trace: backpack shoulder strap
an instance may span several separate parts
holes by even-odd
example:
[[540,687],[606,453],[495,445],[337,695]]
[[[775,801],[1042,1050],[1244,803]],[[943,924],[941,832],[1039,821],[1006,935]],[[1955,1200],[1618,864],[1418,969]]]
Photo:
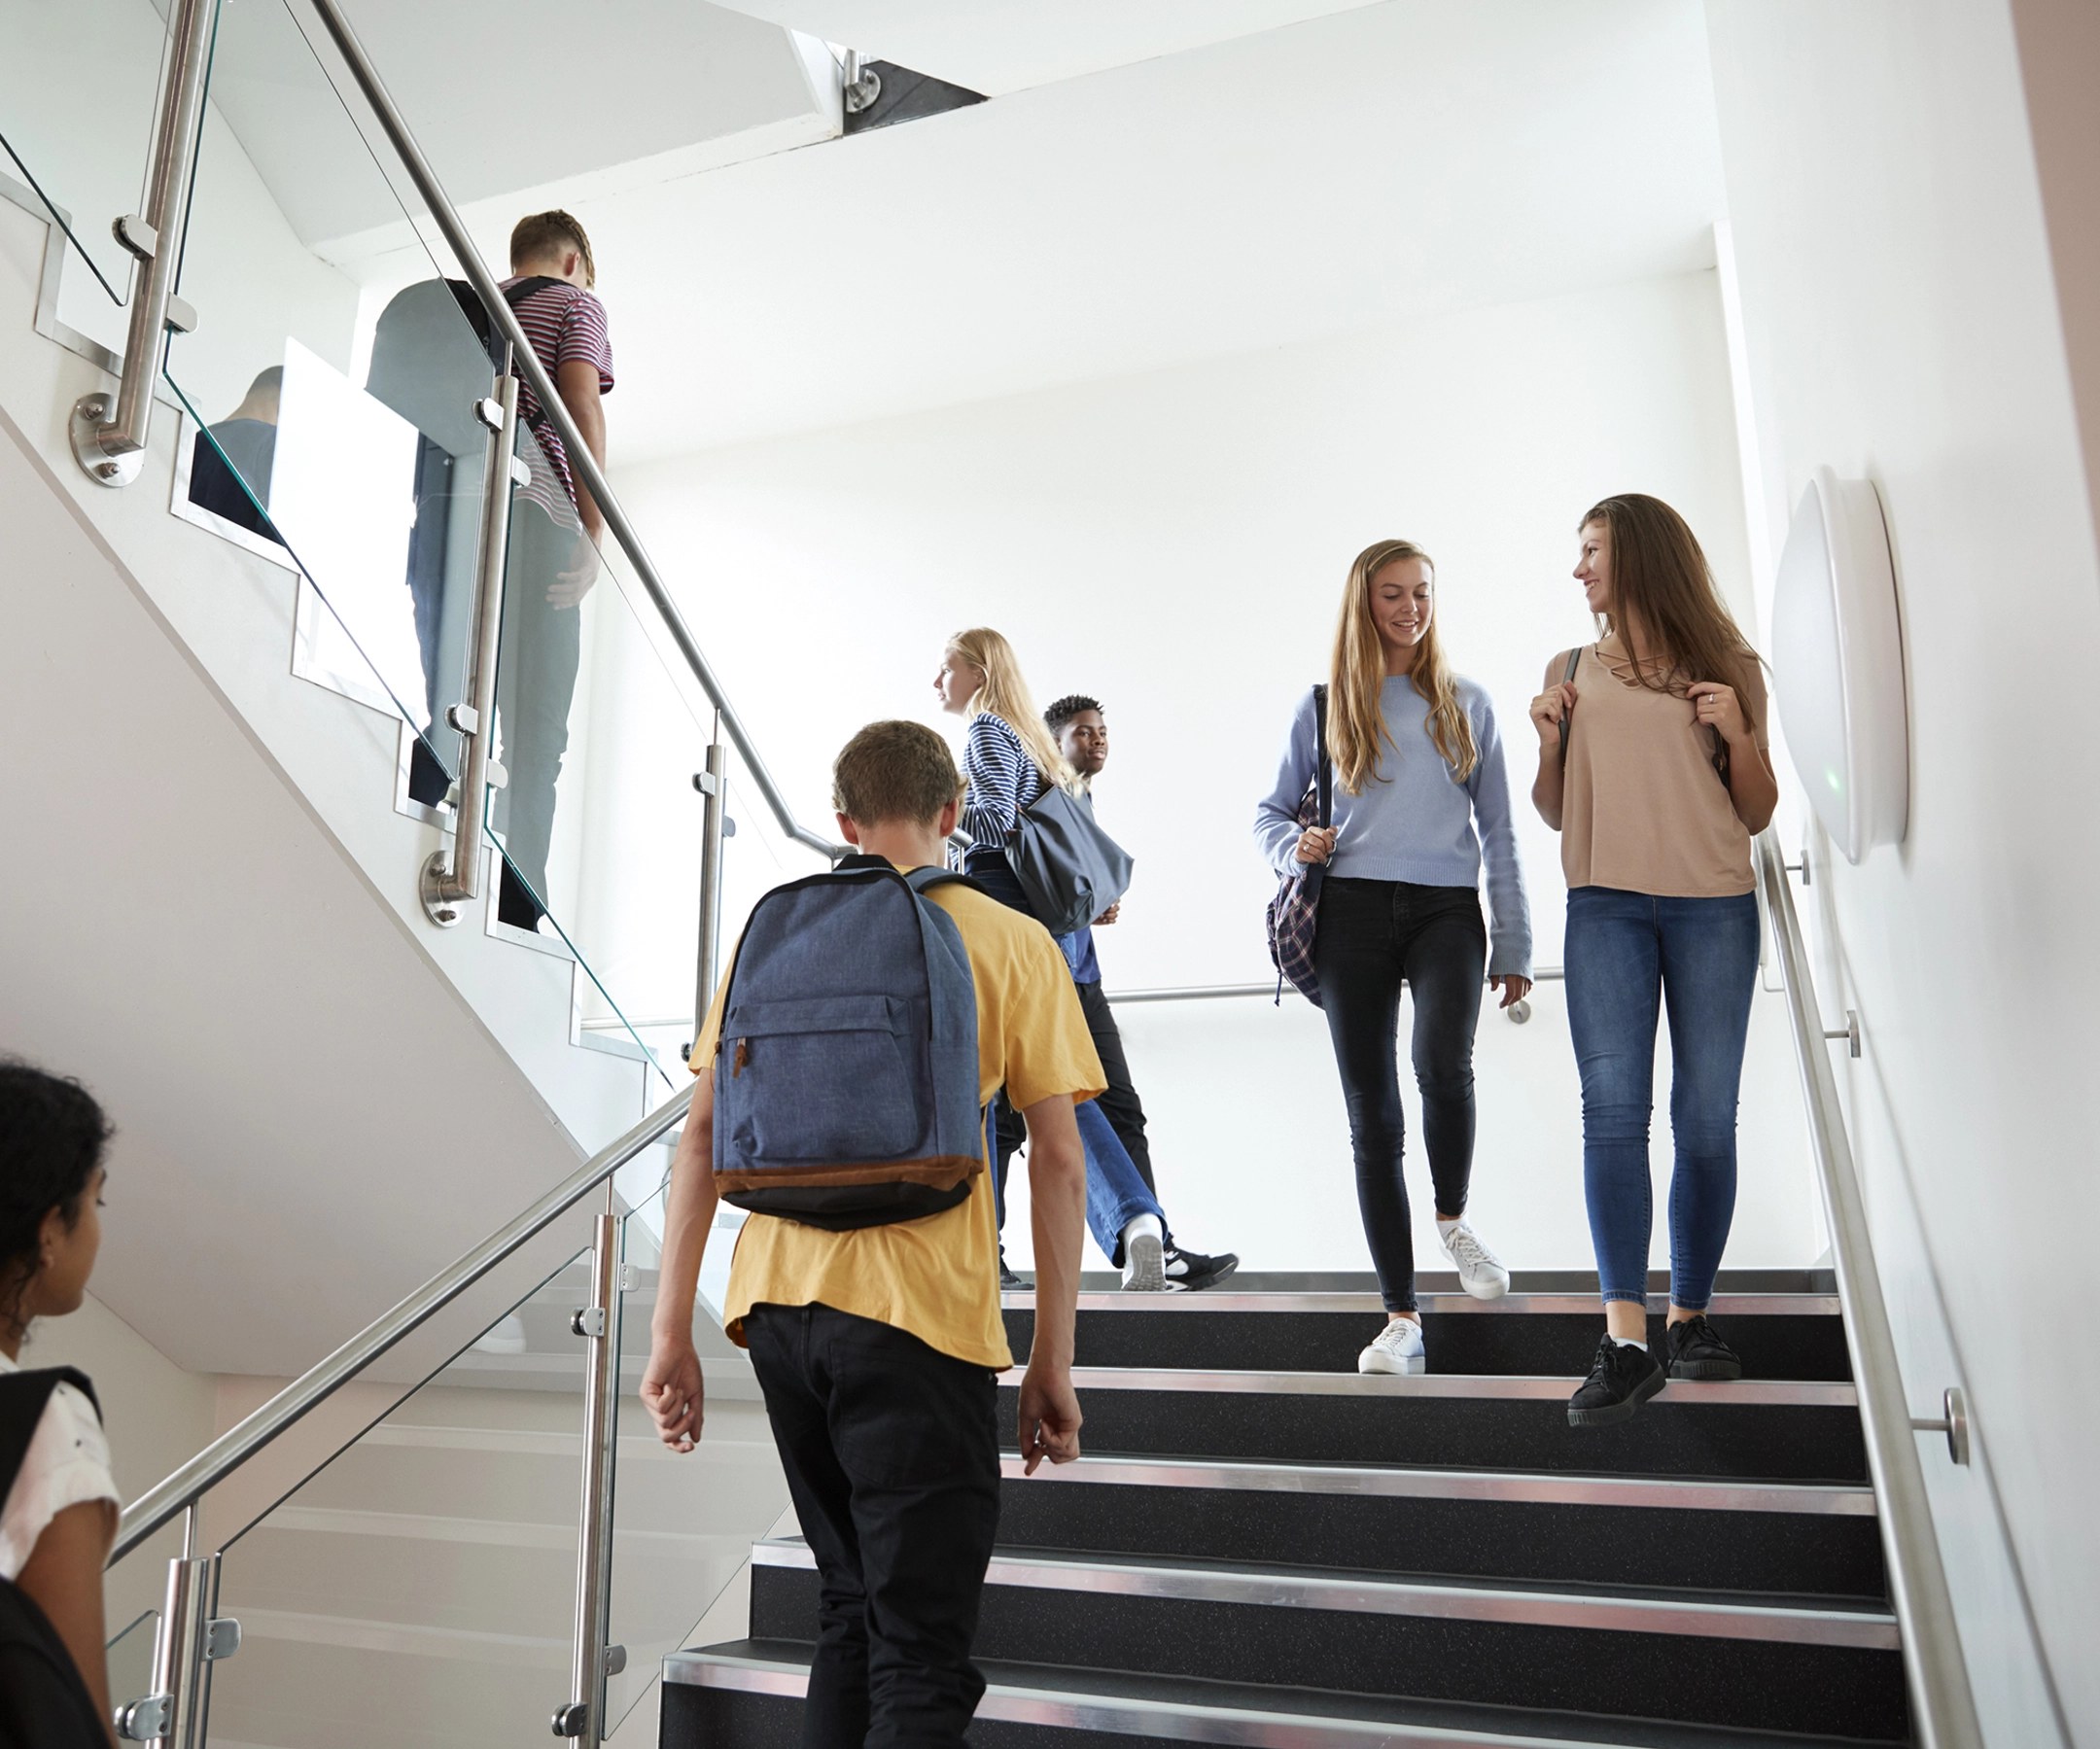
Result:
[[[1563,678],[1563,684],[1572,683],[1578,669],[1584,647],[1578,646],[1569,651]],[[1559,761],[1564,770],[1567,757],[1569,727],[1567,717],[1564,712],[1558,722],[1559,742]]]
[[966,874],[935,865],[929,865],[906,873],[903,878],[916,893],[924,895],[931,889],[952,884],[965,887],[991,896],[987,889]]
[[1324,683],[1315,683],[1312,689],[1314,706],[1316,753],[1317,824],[1324,829],[1332,823],[1332,763],[1327,735],[1328,686]]
[[514,309],[526,298],[550,286],[569,283],[550,276],[536,275],[525,277],[503,291],[504,300]]
[[54,1367],[0,1375],[0,1500],[11,1490],[50,1399],[60,1383],[70,1383],[83,1392],[100,1417],[99,1402],[87,1376],[70,1367]]

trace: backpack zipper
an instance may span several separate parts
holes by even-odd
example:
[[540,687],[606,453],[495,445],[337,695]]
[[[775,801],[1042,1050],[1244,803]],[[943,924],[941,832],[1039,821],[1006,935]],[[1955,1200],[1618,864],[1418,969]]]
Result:
[[737,1042],[733,1060],[732,1072],[732,1079],[737,1078],[749,1061],[748,1038],[740,1038]]

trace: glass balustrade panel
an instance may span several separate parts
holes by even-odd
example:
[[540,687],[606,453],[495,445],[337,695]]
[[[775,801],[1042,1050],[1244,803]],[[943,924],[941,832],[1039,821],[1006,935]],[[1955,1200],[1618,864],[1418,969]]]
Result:
[[463,1325],[478,1333],[427,1377],[390,1385],[368,1375],[350,1385],[370,1424],[326,1463],[275,1500],[250,1500],[258,1515],[224,1542],[217,1611],[243,1624],[240,1653],[211,1666],[208,1742],[294,1749],[334,1749],[380,1740],[408,1749],[503,1749],[549,1739],[549,1721],[570,1696],[585,1419],[585,1346],[570,1320],[591,1298],[588,1249],[527,1284],[491,1323],[484,1312]]
[[[695,1031],[705,796],[700,787],[715,727],[712,708],[626,555],[607,540],[591,541],[535,432],[526,431],[518,443],[532,481],[515,495],[498,682],[499,749],[508,783],[488,795],[490,835],[503,849],[500,914],[505,924],[565,941],[594,974],[578,1023],[583,1035],[624,1049],[636,1040],[655,1067],[653,1102],[682,1082],[683,1056]],[[732,803],[723,859],[726,892],[743,858],[752,809]],[[793,860],[764,886],[822,869],[824,860],[795,846]],[[721,951],[734,941],[741,915],[724,903]],[[724,778],[737,784],[736,761],[728,757]]]
[[108,1640],[105,1653],[109,1709],[114,1710],[150,1695],[155,1642],[161,1612],[150,1608],[133,1616],[116,1630]]
[[[633,929],[577,927],[572,919],[590,904],[584,866],[648,852],[649,831],[614,807],[584,810],[585,762],[621,756],[618,724],[596,739],[570,731],[568,706],[580,657],[605,644],[612,691],[623,685],[620,629],[593,642],[582,629],[597,565],[574,581],[575,599],[546,603],[547,579],[580,568],[558,552],[554,505],[576,513],[528,433],[493,440],[485,419],[508,351],[455,262],[431,246],[429,218],[402,198],[400,170],[309,11],[273,0],[226,7],[217,30],[180,289],[200,313],[196,332],[170,338],[165,376],[186,416],[178,449],[174,511],[282,568],[294,602],[294,672],[383,714],[400,742],[392,796],[398,811],[445,829],[455,822],[465,746],[456,710],[466,705],[490,442],[512,442],[513,571],[555,628],[549,639],[514,613],[497,672],[507,678],[494,731],[505,787],[491,790],[491,824],[533,877],[522,889],[493,846],[465,917],[579,963],[594,935],[613,945]],[[632,997],[599,967],[579,964],[571,1042],[633,1060],[648,1103],[671,1085],[621,1017]],[[673,928],[696,931],[696,892],[679,892]],[[566,768],[574,803],[558,821],[552,794]],[[615,778],[598,787],[610,803],[621,787]]]
[[719,1318],[720,1292],[737,1231],[726,1223],[712,1236],[710,1266],[691,1326],[705,1380],[705,1422],[695,1449],[678,1452],[663,1445],[638,1392],[649,1352],[665,1199],[659,1191],[637,1203],[622,1224],[625,1270],[619,1328],[622,1361],[614,1475],[609,1642],[625,1648],[625,1667],[607,1682],[607,1737],[613,1744],[653,1739],[663,1658],[682,1647],[745,1637],[748,1630],[748,1569],[752,1542],[768,1534],[789,1509],[788,1488],[749,1360],[724,1333]]
[[27,191],[34,205],[56,214],[70,234],[53,313],[57,322],[120,356],[123,350],[134,258],[112,234],[115,220],[141,213],[169,25],[152,0],[0,0],[0,176]]
[[170,338],[166,370],[188,412],[177,461],[176,510],[286,564],[301,577],[297,664],[303,675],[407,721],[424,743],[406,750],[405,800],[441,811],[460,769],[460,739],[446,717],[463,701],[489,431],[475,410],[497,381],[490,350],[449,285],[458,269],[440,264],[310,42],[313,15],[278,0],[245,0],[223,9],[216,34],[179,288],[199,316],[195,332]]

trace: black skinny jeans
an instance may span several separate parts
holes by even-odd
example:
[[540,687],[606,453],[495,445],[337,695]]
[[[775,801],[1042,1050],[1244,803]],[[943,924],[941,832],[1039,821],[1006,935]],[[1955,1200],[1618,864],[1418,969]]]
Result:
[[1416,1311],[1411,1217],[1402,1172],[1404,1119],[1397,1071],[1397,1021],[1403,981],[1414,996],[1413,1061],[1423,1108],[1424,1137],[1439,1213],[1454,1217],[1465,1208],[1475,1136],[1472,1051],[1485,976],[1488,939],[1476,890],[1328,876],[1321,889],[1314,964],[1348,1113],[1361,1217],[1387,1312]]
[[819,1568],[819,1629],[802,1723],[803,1749],[960,1749],[985,1684],[969,1657],[1000,1507],[996,1379],[990,1371],[937,1351],[902,1330],[818,1304],[792,1308],[762,1303],[750,1309],[744,1329],[798,1519]]

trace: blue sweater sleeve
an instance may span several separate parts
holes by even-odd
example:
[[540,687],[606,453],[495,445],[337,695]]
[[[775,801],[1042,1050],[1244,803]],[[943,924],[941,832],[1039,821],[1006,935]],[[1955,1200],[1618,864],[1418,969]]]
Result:
[[1296,816],[1316,770],[1315,714],[1312,690],[1309,687],[1296,710],[1279,758],[1276,783],[1271,792],[1257,804],[1253,835],[1265,860],[1279,876],[1298,872],[1294,850],[1302,829]]
[[1509,975],[1531,977],[1532,939],[1528,909],[1515,830],[1504,754],[1491,703],[1484,689],[1473,688],[1471,711],[1479,759],[1466,785],[1473,799],[1475,822],[1482,848],[1490,916],[1488,976]]

